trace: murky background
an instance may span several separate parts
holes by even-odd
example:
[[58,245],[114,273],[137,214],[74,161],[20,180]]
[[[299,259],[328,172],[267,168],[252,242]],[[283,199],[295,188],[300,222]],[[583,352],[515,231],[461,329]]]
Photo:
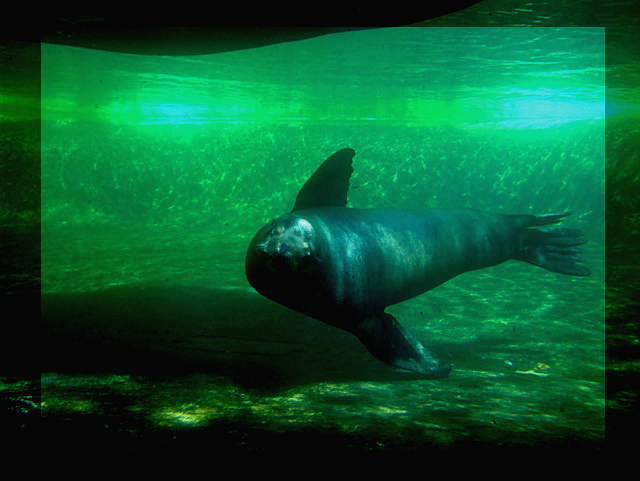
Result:
[[[631,290],[634,254],[623,242],[640,231],[633,207],[636,198],[634,88],[627,75],[633,62],[623,47],[608,66],[607,131],[604,127],[604,29],[595,28],[419,28],[351,32],[249,50],[190,57],[147,57],[43,44],[41,53],[42,123],[15,122],[10,115],[4,136],[3,247],[30,247],[27,225],[34,219],[29,192],[16,186],[31,185],[31,169],[13,169],[11,159],[30,159],[34,139],[41,139],[41,278],[13,273],[1,278],[13,302],[38,282],[42,311],[42,386],[23,376],[3,377],[1,401],[19,427],[30,427],[41,408],[45,439],[83,449],[94,444],[135,450],[182,449],[257,450],[315,446],[384,450],[435,447],[600,447],[604,440],[604,151],[607,147],[608,228],[607,241],[614,244],[618,268],[607,264],[608,352],[619,356],[607,368],[615,377],[606,405],[625,415],[637,398],[621,377],[635,369],[631,359],[637,335]],[[250,238],[264,222],[289,210],[301,185],[328,154],[348,145],[357,151],[348,205],[355,207],[467,207],[506,213],[573,212],[564,225],[582,229],[590,242],[583,247],[593,273],[588,279],[562,276],[516,261],[462,276],[389,310],[422,341],[454,365],[447,379],[427,380],[379,363],[353,336],[272,303],[252,291],[244,277],[244,254]],[[6,272],[31,272],[30,257],[9,257]],[[16,366],[30,362],[27,349],[11,361]]]
[[[300,42],[208,56],[147,58],[44,44],[42,52],[42,307],[47,369],[42,378],[44,420],[50,426],[108,419],[108,432],[154,433],[160,437],[206,435],[213,443],[258,448],[264,437],[335,437],[334,443],[384,448],[475,442],[529,444],[553,441],[588,443],[602,441],[604,414],[603,238],[604,226],[604,38],[602,29],[456,29],[396,29],[345,33]],[[590,241],[585,250],[594,274],[587,279],[564,277],[516,262],[462,276],[429,293],[390,309],[420,340],[449,359],[455,369],[448,379],[430,382],[378,363],[352,336],[271,303],[255,293],[244,279],[243,260],[250,237],[264,222],[290,209],[301,184],[328,155],[347,145],[357,150],[349,204],[358,207],[466,207],[509,213],[575,212],[567,223],[585,230]]]

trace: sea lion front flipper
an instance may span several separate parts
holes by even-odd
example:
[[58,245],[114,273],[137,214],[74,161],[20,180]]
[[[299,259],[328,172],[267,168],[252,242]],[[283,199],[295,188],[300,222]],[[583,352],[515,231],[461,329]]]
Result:
[[353,172],[352,161],[355,154],[354,150],[350,148],[345,148],[336,152],[327,159],[321,165],[307,181],[299,191],[293,211],[297,211],[310,208],[329,207],[346,207],[349,187],[349,180]]
[[354,333],[373,355],[380,360],[391,365],[416,372],[431,377],[446,377],[451,370],[451,366],[443,362],[433,353],[427,349],[418,341],[392,316],[383,312],[381,315],[367,318],[360,323]]

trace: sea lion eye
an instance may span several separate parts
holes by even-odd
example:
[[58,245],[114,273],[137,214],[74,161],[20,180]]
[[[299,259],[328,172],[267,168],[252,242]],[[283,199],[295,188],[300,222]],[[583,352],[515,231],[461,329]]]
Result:
[[310,256],[311,254],[311,248],[309,247],[308,246],[305,250],[305,254],[306,256]]
[[284,232],[284,228],[280,225],[277,225],[273,227],[270,232],[272,236],[279,235],[283,233]]

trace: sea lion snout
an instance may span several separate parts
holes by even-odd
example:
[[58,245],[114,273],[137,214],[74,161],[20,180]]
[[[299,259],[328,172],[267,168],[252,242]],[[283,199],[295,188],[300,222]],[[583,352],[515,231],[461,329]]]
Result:
[[285,241],[282,241],[278,247],[278,254],[280,255],[284,255],[291,251],[292,249],[291,245]]
[[313,227],[304,219],[293,217],[283,217],[273,221],[266,230],[264,240],[255,246],[257,250],[267,255],[272,266],[276,270],[288,270],[293,271],[309,266],[315,258],[314,235]]

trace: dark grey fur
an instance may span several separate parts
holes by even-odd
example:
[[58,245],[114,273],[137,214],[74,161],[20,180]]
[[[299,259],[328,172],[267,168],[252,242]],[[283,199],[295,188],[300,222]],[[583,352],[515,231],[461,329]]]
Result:
[[510,259],[518,259],[562,274],[584,276],[590,273],[577,256],[576,246],[584,243],[579,230],[558,228],[531,228],[559,223],[568,213],[541,215],[515,215],[489,214],[472,210],[430,210],[352,209],[345,206],[354,153],[353,149],[342,149],[327,159],[301,189],[292,212],[270,222],[259,230],[250,244],[246,259],[246,275],[251,285],[266,297],[302,313],[355,334],[376,358],[392,365],[429,376],[442,377],[450,373],[451,367],[422,345],[390,315],[384,312],[386,307],[421,294],[466,271],[492,266]]

